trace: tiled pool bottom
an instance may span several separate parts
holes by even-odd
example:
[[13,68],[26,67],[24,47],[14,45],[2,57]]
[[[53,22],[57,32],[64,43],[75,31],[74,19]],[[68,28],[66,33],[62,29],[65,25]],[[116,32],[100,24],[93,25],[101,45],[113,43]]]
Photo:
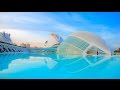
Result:
[[55,54],[48,54],[44,55],[40,54],[30,54],[26,53],[20,54],[20,53],[18,54],[0,54],[0,79],[120,79],[120,56],[113,56],[109,57],[101,56],[89,56],[85,57],[79,56],[62,56]]

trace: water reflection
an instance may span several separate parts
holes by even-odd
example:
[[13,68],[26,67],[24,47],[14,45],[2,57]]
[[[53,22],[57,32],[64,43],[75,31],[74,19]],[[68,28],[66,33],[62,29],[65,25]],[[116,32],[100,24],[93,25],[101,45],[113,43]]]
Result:
[[10,54],[0,54],[0,71],[5,70],[3,69],[8,69],[9,64],[15,60],[20,58],[23,59],[29,59],[29,54],[27,53],[22,54],[20,53],[12,53]]
[[[35,67],[46,66],[49,70],[58,71],[62,68],[63,68],[63,72],[74,73],[80,72],[85,70],[91,67],[95,67],[100,65],[99,64],[103,63],[108,60],[110,59],[110,57],[100,56],[86,56],[88,57],[79,56],[75,55],[75,56],[62,55],[52,54],[36,54],[28,53],[20,54],[22,53],[18,53],[14,54],[0,54],[0,71],[2,71],[7,69],[8,71],[12,70],[9,68],[13,68],[16,69],[17,72],[18,68],[20,69],[31,68]],[[106,63],[107,64],[103,66],[105,66],[108,64]]]
[[48,54],[43,55],[41,54],[37,54],[23,53],[25,54],[19,53],[16,53],[12,54],[0,54],[0,71],[2,71],[7,69],[10,70],[8,69],[14,66],[15,69],[19,68],[17,67],[22,68],[29,68],[27,67],[31,68],[32,66],[36,66],[37,64],[41,65],[42,64],[46,64],[49,69],[52,69],[54,66],[55,64],[56,66],[57,62],[53,60],[57,59],[57,56],[54,54],[50,54],[52,55]]
[[[60,63],[62,67],[63,65],[64,67],[65,68],[67,72],[72,73],[77,73],[85,70],[91,68],[93,69],[97,67],[97,70],[101,70],[102,69],[106,66],[108,65],[109,61],[109,59],[112,57],[104,56],[85,56],[87,57],[79,56],[74,56],[70,58],[69,57],[68,55],[67,57],[65,56],[63,57],[62,55],[62,57],[59,61],[59,65]],[[103,65],[100,65],[101,64]]]

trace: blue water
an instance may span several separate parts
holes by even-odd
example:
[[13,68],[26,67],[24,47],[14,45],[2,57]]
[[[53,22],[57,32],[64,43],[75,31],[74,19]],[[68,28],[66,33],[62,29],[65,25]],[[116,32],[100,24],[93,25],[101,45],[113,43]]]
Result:
[[0,79],[120,79],[120,56],[113,56],[109,57],[103,56],[86,56],[88,57],[76,56],[59,55],[55,54],[43,54],[23,53],[19,53],[17,54],[0,54]]

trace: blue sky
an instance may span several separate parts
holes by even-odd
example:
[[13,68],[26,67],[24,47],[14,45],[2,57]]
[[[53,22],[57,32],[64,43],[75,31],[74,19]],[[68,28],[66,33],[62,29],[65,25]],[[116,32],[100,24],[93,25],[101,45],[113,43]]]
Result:
[[93,32],[102,37],[111,48],[115,48],[120,47],[120,40],[119,42],[120,34],[120,13],[118,12],[1,12],[0,15],[0,31],[5,31],[12,34],[11,35],[11,36],[14,42],[19,43],[19,44],[23,42],[28,43],[35,45],[39,45],[41,43],[45,42],[48,38],[49,34],[52,32],[56,33],[60,35],[65,39],[67,36],[73,32],[80,31],[88,31]]

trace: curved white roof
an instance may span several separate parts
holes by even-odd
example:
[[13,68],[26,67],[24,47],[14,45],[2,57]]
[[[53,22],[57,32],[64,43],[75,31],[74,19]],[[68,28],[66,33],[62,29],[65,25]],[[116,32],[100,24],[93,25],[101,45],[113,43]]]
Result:
[[50,47],[54,45],[62,42],[63,41],[62,37],[61,37],[57,34],[51,33],[46,44],[46,47]]
[[79,38],[94,46],[98,47],[100,49],[109,54],[111,53],[104,40],[98,36],[93,33],[85,31],[80,31],[82,32],[76,32],[71,34],[70,36],[78,37]]

